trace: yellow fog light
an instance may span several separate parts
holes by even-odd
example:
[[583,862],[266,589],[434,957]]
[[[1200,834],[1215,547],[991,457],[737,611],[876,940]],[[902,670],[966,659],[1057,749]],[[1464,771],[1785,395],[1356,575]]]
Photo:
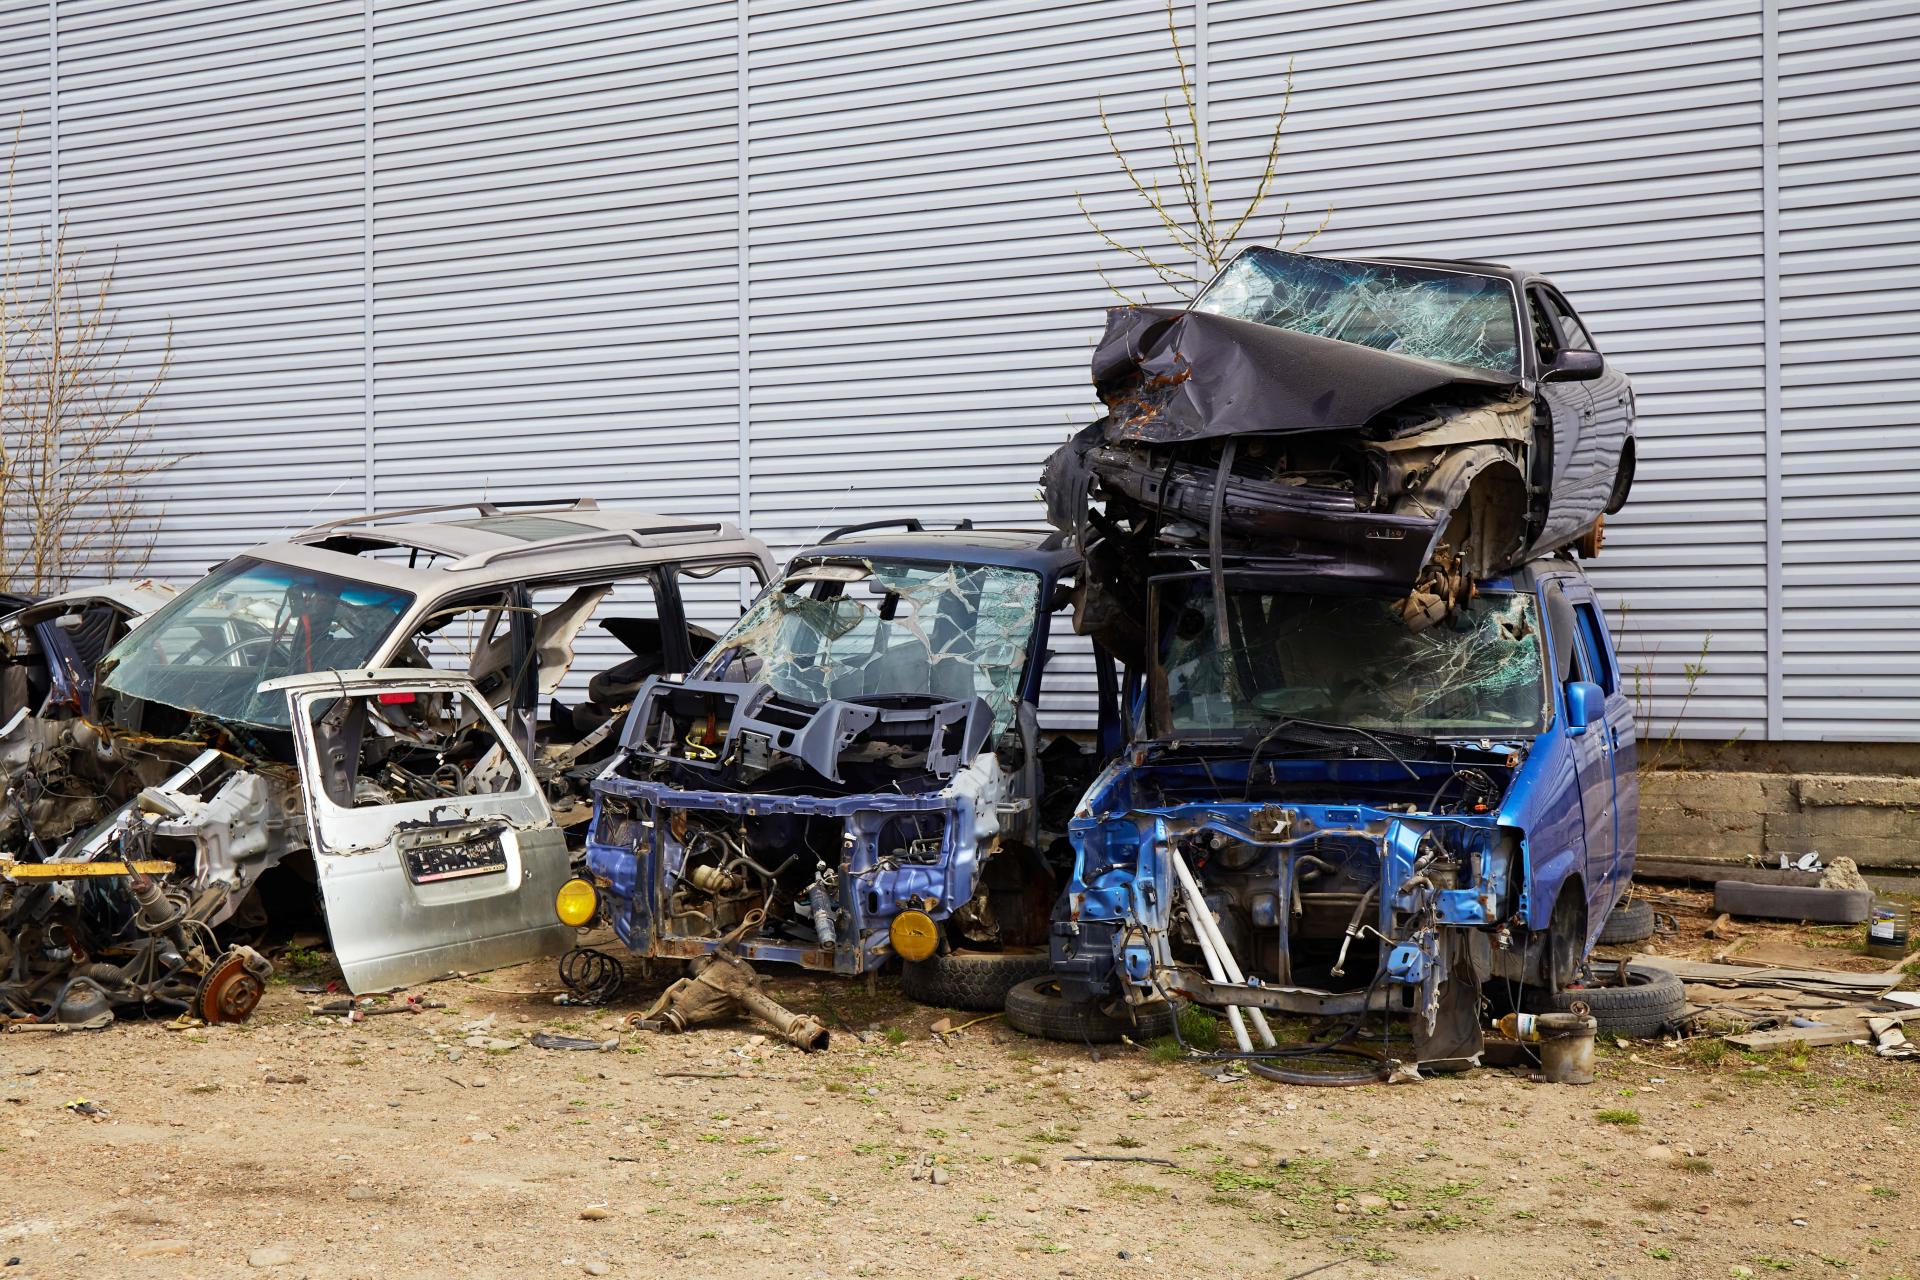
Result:
[[597,906],[597,891],[591,883],[583,879],[576,878],[569,880],[561,886],[556,895],[555,905],[556,913],[563,924],[576,927],[584,925],[593,919]]
[[903,959],[909,961],[922,961],[933,955],[938,945],[938,929],[931,917],[920,910],[906,910],[895,916],[890,926],[890,941],[895,952]]

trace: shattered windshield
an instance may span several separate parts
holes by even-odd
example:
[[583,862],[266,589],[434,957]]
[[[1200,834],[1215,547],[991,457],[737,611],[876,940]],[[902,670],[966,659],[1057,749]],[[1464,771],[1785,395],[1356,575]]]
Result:
[[1007,727],[1019,696],[1029,644],[1039,609],[1040,577],[1032,572],[991,566],[876,560],[798,565],[782,583],[762,597],[717,645],[703,675],[764,683],[782,695],[813,703],[885,695],[919,695],[950,699],[983,698],[991,708],[997,729]]
[[286,675],[367,665],[413,599],[412,594],[312,570],[242,558],[221,567],[181,593],[113,648],[103,663],[101,685],[107,692],[223,719],[276,728],[289,726],[289,709],[284,695],[256,696],[259,683]]
[[1196,310],[1409,355],[1518,375],[1520,371],[1515,295],[1506,279],[1410,266],[1367,263],[1321,258],[1256,247],[1240,253],[1192,304]]
[[1420,734],[1510,738],[1537,734],[1545,721],[1546,689],[1534,599],[1523,593],[1489,592],[1478,595],[1440,624],[1416,633],[1408,629],[1393,601],[1384,596],[1307,594],[1259,589],[1228,589],[1228,649],[1220,649],[1211,583],[1202,580],[1161,586],[1158,600],[1161,634],[1155,680],[1155,718],[1159,734],[1252,731],[1289,717]]

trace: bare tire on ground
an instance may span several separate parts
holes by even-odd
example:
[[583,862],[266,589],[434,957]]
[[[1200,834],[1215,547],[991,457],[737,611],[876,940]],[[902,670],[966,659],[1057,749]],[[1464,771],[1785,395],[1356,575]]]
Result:
[[1652,936],[1655,929],[1654,911],[1651,903],[1641,899],[1624,899],[1615,905],[1604,923],[1597,940],[1601,946],[1642,941]]
[[1653,1038],[1679,1017],[1685,1006],[1684,986],[1674,974],[1651,966],[1628,965],[1626,986],[1618,986],[1618,966],[1596,967],[1595,986],[1571,986],[1555,994],[1533,988],[1526,991],[1522,1001],[1528,1011],[1536,1013],[1571,1011],[1574,1002],[1584,1003],[1595,1018],[1599,1035],[1632,1038]]
[[1008,992],[1005,1000],[1006,1022],[1015,1029],[1031,1036],[1072,1043],[1114,1043],[1124,1036],[1136,1040],[1145,1040],[1173,1034],[1174,1009],[1164,1002],[1134,1008],[1114,1001],[1112,1013],[1100,1003],[1069,1000],[1061,994],[1058,979],[1042,976],[1019,983]]
[[1045,974],[1051,965],[1046,947],[998,952],[956,951],[915,962],[902,962],[901,993],[915,1003],[969,1011],[996,1012],[1004,1007],[1009,990],[1022,981]]

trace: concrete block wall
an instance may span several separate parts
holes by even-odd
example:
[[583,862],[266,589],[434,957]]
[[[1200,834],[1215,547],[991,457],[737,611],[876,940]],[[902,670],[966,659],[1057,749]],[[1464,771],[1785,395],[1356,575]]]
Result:
[[1906,872],[1920,871],[1920,776],[1675,769],[1642,774],[1639,856],[1777,866],[1780,853],[1796,856],[1817,850],[1826,861],[1849,856],[1864,869]]

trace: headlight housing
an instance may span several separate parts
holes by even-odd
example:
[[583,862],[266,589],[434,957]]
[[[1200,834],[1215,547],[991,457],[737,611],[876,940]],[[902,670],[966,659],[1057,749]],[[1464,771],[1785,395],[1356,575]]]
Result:
[[583,926],[594,920],[598,905],[598,894],[594,885],[585,879],[573,878],[564,883],[557,892],[555,902],[556,914],[563,924],[573,927]]

